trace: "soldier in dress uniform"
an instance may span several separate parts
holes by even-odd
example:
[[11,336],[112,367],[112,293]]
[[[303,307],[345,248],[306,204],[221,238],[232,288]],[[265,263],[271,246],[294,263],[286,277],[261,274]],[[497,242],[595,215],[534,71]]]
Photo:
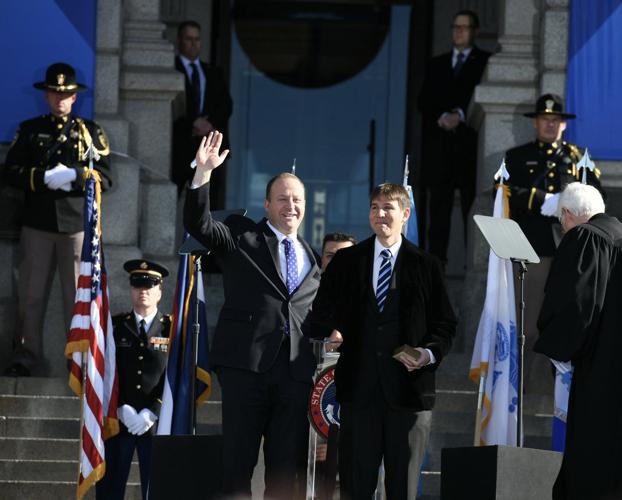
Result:
[[[524,365],[525,389],[527,393],[548,395],[552,393],[553,381],[551,366],[547,358],[531,351],[538,334],[536,324],[544,296],[544,287],[555,250],[561,238],[561,226],[555,216],[559,194],[567,184],[581,179],[582,173],[576,167],[583,153],[577,146],[561,139],[566,127],[566,120],[575,118],[574,114],[564,112],[561,96],[546,93],[537,100],[534,112],[526,113],[526,117],[533,118],[536,132],[536,140],[507,151],[505,161],[510,177],[506,184],[510,190],[510,217],[518,223],[541,260],[539,264],[530,266],[525,283],[525,329],[526,339]],[[600,170],[587,171],[587,183],[603,191],[599,180]]]
[[171,316],[162,314],[157,308],[162,295],[162,280],[170,273],[164,266],[145,260],[131,260],[124,263],[124,268],[130,275],[130,292],[133,308],[132,312],[113,316],[113,323],[119,384],[118,416],[121,422],[120,433],[105,442],[106,464],[106,474],[96,485],[97,500],[123,500],[132,459],[135,448],[138,454],[143,499],[146,498],[150,470],[151,438],[155,431],[161,403],[167,359]]
[[34,84],[35,88],[43,90],[50,113],[21,123],[9,150],[1,174],[4,181],[25,192],[25,198],[20,239],[20,252],[18,294],[18,315],[14,339],[14,351],[10,365],[5,371],[5,375],[28,376],[40,360],[43,345],[42,332],[46,306],[55,270],[58,265],[62,291],[65,323],[68,329],[71,319],[83,240],[84,174],[88,166],[87,150],[92,144],[99,155],[93,166],[101,175],[103,191],[111,185],[109,163],[109,144],[104,130],[94,122],[74,115],[70,112],[79,92],[86,90],[85,86],[77,82],[74,68],[64,63],[56,63],[47,68],[45,80]]

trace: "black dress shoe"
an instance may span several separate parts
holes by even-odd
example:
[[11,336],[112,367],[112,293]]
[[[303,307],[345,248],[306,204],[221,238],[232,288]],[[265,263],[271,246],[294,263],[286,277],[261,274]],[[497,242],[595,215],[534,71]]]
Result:
[[7,367],[4,371],[2,375],[12,377],[30,377],[30,370],[25,366],[19,363],[14,363]]

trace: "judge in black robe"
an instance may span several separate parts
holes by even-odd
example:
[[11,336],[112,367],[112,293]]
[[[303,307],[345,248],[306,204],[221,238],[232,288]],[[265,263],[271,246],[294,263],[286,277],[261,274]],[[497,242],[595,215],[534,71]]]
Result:
[[[622,223],[615,218],[604,214],[604,205],[595,188],[574,182],[566,188],[568,201],[564,201],[564,193],[560,199],[561,221],[566,232],[555,256],[545,289],[545,299],[538,323],[540,335],[534,349],[558,361],[571,361],[574,368],[569,401],[565,451],[561,468],[553,490],[554,500],[609,500],[622,498],[622,397],[622,363],[620,359],[622,350]],[[566,207],[589,207],[591,199],[600,198],[601,209],[590,209],[583,213]]]

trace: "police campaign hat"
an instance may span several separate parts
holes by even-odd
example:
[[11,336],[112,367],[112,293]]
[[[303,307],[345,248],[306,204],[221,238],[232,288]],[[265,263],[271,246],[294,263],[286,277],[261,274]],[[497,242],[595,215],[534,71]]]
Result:
[[76,82],[76,74],[74,68],[68,64],[59,62],[51,65],[46,69],[45,81],[34,83],[33,86],[38,89],[55,91],[56,92],[81,92],[87,90],[86,86]]
[[150,288],[162,283],[163,278],[169,275],[169,272],[167,268],[156,263],[142,259],[135,259],[124,262],[123,268],[130,274],[130,285],[135,288]]
[[562,99],[559,95],[553,94],[545,94],[538,98],[536,103],[536,107],[534,112],[525,113],[524,116],[534,118],[540,115],[555,115],[560,116],[565,119],[571,119],[576,118],[576,114],[566,113],[563,110],[564,105]]

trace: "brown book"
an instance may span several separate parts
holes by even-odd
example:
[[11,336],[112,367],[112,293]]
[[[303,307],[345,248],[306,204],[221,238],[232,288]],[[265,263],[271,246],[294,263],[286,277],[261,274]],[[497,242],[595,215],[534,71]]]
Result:
[[421,356],[420,352],[410,345],[404,344],[396,349],[393,354],[393,358],[399,361],[403,359],[410,360],[408,361],[414,362],[418,360]]

